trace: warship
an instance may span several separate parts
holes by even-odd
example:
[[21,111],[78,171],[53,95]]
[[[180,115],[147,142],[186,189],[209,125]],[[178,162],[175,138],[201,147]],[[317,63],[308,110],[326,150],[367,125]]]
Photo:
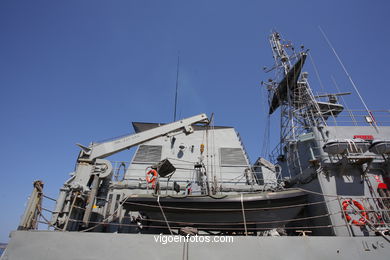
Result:
[[[17,230],[12,232],[10,241],[0,260],[25,259],[189,259],[212,258],[236,259],[241,257],[268,259],[388,259],[390,255],[390,142],[389,111],[358,110],[353,112],[339,102],[339,98],[350,93],[314,94],[308,80],[308,73],[302,70],[309,52],[302,47],[298,52],[291,42],[285,41],[278,32],[272,32],[269,38],[275,65],[269,71],[275,72],[275,77],[262,84],[268,90],[269,118],[280,112],[280,141],[267,158],[260,157],[251,165],[239,135],[232,126],[214,126],[213,119],[201,114],[168,124],[133,122],[134,134],[85,145],[77,144],[80,148],[74,171],[60,190],[57,200],[45,195],[43,181],[35,181],[31,195]],[[211,238],[227,236],[234,238],[233,243],[196,243],[186,239],[170,243],[158,243],[156,236],[206,237]],[[133,147],[138,147],[130,162],[111,162],[108,157]]]

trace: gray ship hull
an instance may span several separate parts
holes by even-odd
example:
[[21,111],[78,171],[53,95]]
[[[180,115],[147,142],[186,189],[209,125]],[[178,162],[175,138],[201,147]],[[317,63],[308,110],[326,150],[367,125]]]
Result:
[[309,237],[305,236],[289,237],[270,237],[240,236],[234,237],[233,243],[204,243],[188,242],[163,244],[155,241],[154,235],[124,234],[110,233],[112,234],[69,232],[37,231],[16,231],[11,234],[11,240],[6,250],[0,260],[18,260],[22,259],[37,260],[63,260],[76,259],[80,260],[103,259],[135,259],[139,260],[162,259],[207,259],[211,257],[215,259],[237,260],[243,257],[247,259],[317,259],[387,259],[390,254],[390,243],[381,237]]

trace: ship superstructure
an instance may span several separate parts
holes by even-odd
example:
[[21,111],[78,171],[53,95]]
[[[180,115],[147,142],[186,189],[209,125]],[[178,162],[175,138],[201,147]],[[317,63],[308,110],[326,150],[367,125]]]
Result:
[[[297,48],[290,42],[283,39],[280,33],[274,31],[269,38],[275,65],[269,71],[275,72],[275,77],[264,84],[269,94],[269,115],[273,117],[280,111],[280,134],[279,143],[267,159],[259,158],[251,165],[239,136],[233,128],[212,126],[207,116],[203,114],[168,124],[134,123],[135,134],[85,146],[81,145],[74,174],[62,187],[50,220],[43,212],[42,202],[45,198],[42,182],[37,181],[18,231],[13,232],[9,246],[1,259],[105,259],[109,258],[164,259],[170,258],[193,259],[206,257],[236,259],[241,257],[275,259],[388,259],[390,255],[390,191],[390,127],[386,125],[390,116],[389,111],[348,111],[337,99],[351,93],[335,93],[316,95],[310,86],[308,74],[303,70],[309,52],[303,47]],[[195,236],[234,236],[234,244],[198,244],[187,241],[165,245],[156,243],[155,236],[161,234]],[[134,146],[138,147],[130,163],[110,163],[106,157]],[[47,224],[51,231],[36,231],[39,222]]]
[[[309,225],[318,227],[311,230],[314,234],[322,235],[353,236],[363,236],[389,230],[389,217],[388,198],[382,198],[383,194],[388,194],[389,180],[389,160],[390,128],[386,125],[389,114],[384,111],[345,111],[344,106],[338,103],[338,97],[349,93],[335,93],[315,96],[310,88],[307,73],[301,70],[308,54],[306,50],[295,51],[292,44],[282,39],[279,33],[275,32],[269,37],[275,60],[276,80],[267,83],[269,94],[270,114],[280,107],[281,128],[279,144],[270,156],[281,168],[281,174],[289,187],[300,187],[313,192],[309,197],[309,204],[324,201],[326,207],[317,205],[307,208],[305,215],[311,217]],[[356,220],[349,216],[350,211],[354,213]],[[319,215],[326,215],[328,217],[314,218]],[[328,98],[324,102],[321,98]]]
[[[239,234],[250,231],[256,233],[274,227],[284,226],[300,212],[306,199],[305,192],[298,190],[283,190],[277,182],[275,168],[272,163],[260,158],[252,168],[250,164],[240,137],[233,127],[212,126],[204,113],[196,116],[169,124],[133,123],[135,133],[130,135],[93,143],[89,147],[78,144],[81,149],[76,162],[75,170],[60,191],[49,225],[56,230],[86,232],[153,233],[180,233],[183,228],[195,228],[198,235],[213,231],[221,234]],[[18,229],[24,230],[35,228],[40,215],[41,202],[39,195],[43,184],[37,181],[32,197]],[[120,162],[110,162],[107,157],[132,147],[139,144],[130,163]],[[248,210],[242,224],[243,210]],[[272,214],[267,210],[272,208]],[[269,225],[269,221],[276,223]]]

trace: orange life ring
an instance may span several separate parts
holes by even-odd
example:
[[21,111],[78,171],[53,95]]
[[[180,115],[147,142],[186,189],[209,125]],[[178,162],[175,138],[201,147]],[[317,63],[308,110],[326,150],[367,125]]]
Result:
[[156,186],[155,185],[156,180],[158,175],[157,171],[154,169],[149,170],[146,174],[146,179],[147,183],[152,183],[152,187]]
[[[351,200],[347,199],[342,202],[342,205],[346,220],[349,222],[352,220],[352,222],[351,223],[357,226],[364,226],[366,223],[368,219],[368,215],[364,208],[362,204],[355,200]],[[353,202],[353,205],[359,209],[359,213],[360,213],[362,217],[358,220],[352,219],[352,217],[348,215],[348,214],[346,211],[349,205],[352,205]]]

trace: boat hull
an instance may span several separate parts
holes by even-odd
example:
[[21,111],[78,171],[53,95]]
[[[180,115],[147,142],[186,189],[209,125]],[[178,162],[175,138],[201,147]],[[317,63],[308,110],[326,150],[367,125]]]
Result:
[[179,227],[193,227],[203,230],[213,230],[228,231],[261,230],[270,229],[283,226],[293,220],[302,209],[306,200],[306,194],[299,190],[290,190],[288,191],[270,192],[248,193],[240,195],[229,195],[222,197],[198,196],[192,196],[180,197],[168,196],[136,195],[128,198],[124,204],[124,208],[129,211],[139,211],[144,217],[144,224],[157,228],[166,228],[168,222],[171,228]]

